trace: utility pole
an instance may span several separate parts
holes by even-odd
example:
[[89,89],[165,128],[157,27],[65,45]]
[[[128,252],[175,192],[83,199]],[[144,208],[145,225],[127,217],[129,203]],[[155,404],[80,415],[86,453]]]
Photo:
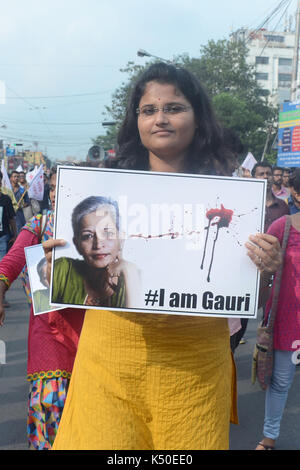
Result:
[[299,48],[300,26],[300,0],[298,0],[297,4],[296,23],[295,41],[294,50],[293,64],[292,77],[291,99],[292,102],[296,100],[297,99],[298,81],[298,70],[299,52]]

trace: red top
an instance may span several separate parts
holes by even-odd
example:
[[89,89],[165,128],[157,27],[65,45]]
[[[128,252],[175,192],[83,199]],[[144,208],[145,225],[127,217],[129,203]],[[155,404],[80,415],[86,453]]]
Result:
[[[35,378],[49,378],[62,376],[69,377],[72,370],[84,316],[85,310],[72,308],[68,308],[61,310],[38,315],[33,315],[33,308],[31,307],[29,323],[28,342],[28,363],[27,368],[29,381]],[[2,260],[0,264],[0,274],[5,276],[11,284],[17,278],[26,263],[25,253],[24,248],[38,244],[39,242],[38,236],[27,230],[22,230],[19,235],[13,246]],[[45,375],[40,373],[42,372],[48,373]]]
[[[293,351],[299,347],[293,343],[300,340],[300,232],[291,226],[284,262],[277,311],[274,328],[274,349]],[[286,217],[284,216],[272,223],[267,233],[275,236],[282,243]],[[266,306],[267,315],[271,306],[272,294]]]

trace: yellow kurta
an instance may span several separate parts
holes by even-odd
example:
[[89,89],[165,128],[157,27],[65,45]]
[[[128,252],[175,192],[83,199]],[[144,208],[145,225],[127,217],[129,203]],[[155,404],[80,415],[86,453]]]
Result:
[[95,450],[154,450],[227,449],[229,444],[229,426],[235,387],[231,378],[235,378],[226,319],[188,317],[169,315],[87,310],[84,322],[65,407],[53,450]]

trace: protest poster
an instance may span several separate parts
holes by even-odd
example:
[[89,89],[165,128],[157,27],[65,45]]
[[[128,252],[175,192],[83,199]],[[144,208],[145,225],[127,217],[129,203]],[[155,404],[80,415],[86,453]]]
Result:
[[25,248],[25,254],[31,293],[32,295],[32,300],[34,315],[37,315],[58,309],[60,308],[55,308],[49,304],[50,291],[48,282],[46,276],[46,260],[43,248],[41,244]]
[[53,249],[50,305],[107,309],[111,310],[201,316],[255,318],[258,310],[259,272],[246,253],[245,243],[249,236],[263,231],[266,185],[264,180],[215,176],[208,176],[62,166],[58,167],[54,234],[54,238],[66,240],[65,246]]

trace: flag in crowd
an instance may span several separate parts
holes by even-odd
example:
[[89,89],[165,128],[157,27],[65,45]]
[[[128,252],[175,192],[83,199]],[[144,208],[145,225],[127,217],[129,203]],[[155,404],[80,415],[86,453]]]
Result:
[[7,173],[7,171],[5,167],[4,160],[2,160],[1,166],[1,170],[3,177],[2,182],[2,186],[12,191],[12,188],[9,177]]
[[41,201],[43,200],[44,190],[44,179],[43,168],[43,164],[41,164],[39,168],[35,169],[31,172],[29,173],[33,173],[30,177],[31,181],[27,180],[29,184],[28,194],[29,198],[39,200],[37,201]]

